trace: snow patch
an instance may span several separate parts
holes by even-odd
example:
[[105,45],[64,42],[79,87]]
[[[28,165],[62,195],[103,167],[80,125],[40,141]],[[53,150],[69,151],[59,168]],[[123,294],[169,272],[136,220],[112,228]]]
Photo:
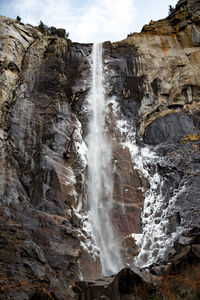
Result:
[[73,136],[75,148],[78,158],[81,162],[83,170],[84,169],[85,169],[87,165],[87,154],[88,150],[86,144],[83,139],[82,136],[82,126],[79,120],[77,118],[76,121],[75,125],[76,127],[74,131]]

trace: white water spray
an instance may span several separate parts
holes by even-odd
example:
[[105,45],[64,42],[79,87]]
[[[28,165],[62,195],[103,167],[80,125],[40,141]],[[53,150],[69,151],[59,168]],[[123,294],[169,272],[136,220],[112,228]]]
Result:
[[112,203],[113,193],[112,170],[112,146],[106,135],[105,124],[106,107],[105,98],[104,77],[102,55],[102,44],[94,44],[92,52],[92,84],[90,93],[88,97],[88,102],[91,115],[89,124],[88,147],[88,195],[90,214],[90,219],[93,237],[95,245],[99,248],[100,254],[100,259],[102,267],[102,273],[104,276],[113,274],[118,272],[123,266],[122,260],[118,249],[114,235],[112,223]]

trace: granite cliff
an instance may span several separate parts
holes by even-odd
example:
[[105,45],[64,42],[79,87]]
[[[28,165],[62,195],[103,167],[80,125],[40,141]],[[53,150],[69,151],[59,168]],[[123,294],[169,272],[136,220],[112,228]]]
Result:
[[[90,86],[90,57],[92,44],[69,43],[69,41],[55,36],[44,35],[36,28],[5,17],[0,17],[0,153],[1,214],[0,259],[1,284],[0,299],[74,299],[88,293],[85,299],[122,299],[120,295],[126,295],[124,299],[141,299],[134,296],[135,290],[131,288],[133,282],[140,283],[158,282],[159,276],[182,263],[183,258],[198,262],[200,255],[200,220],[199,216],[200,202],[200,54],[200,2],[196,0],[180,0],[171,14],[165,19],[145,25],[140,33],[134,33],[124,40],[116,43],[104,42],[104,55],[107,101],[107,116],[106,123],[108,134],[112,138],[113,160],[114,199],[112,219],[116,234],[119,238],[119,243],[115,246],[120,248],[126,269],[122,270],[118,275],[96,284],[97,289],[91,281],[101,276],[98,251],[92,241],[89,221],[87,199],[87,151],[88,111],[87,96]],[[81,280],[90,280],[91,284],[79,283],[73,284]],[[69,287],[74,285],[74,291]]]

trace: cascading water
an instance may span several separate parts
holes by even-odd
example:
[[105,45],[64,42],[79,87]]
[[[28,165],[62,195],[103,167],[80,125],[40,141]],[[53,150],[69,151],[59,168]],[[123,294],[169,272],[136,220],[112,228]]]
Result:
[[90,213],[90,220],[92,229],[92,233],[95,245],[99,248],[100,254],[100,259],[102,267],[102,273],[104,276],[113,274],[119,271],[123,266],[122,260],[118,249],[116,246],[116,241],[114,235],[111,217],[112,217],[113,184],[112,179],[112,146],[106,134],[105,124],[106,110],[105,96],[104,79],[102,53],[102,44],[98,43],[93,45],[92,56],[92,84],[89,96],[88,97],[88,101],[91,117],[90,115],[88,141],[88,197]]
[[115,118],[117,127],[121,131],[121,136],[118,134],[118,142],[129,149],[134,167],[136,169],[149,181],[149,189],[143,194],[145,195],[143,212],[141,216],[141,219],[143,227],[143,234],[138,234],[134,233],[128,236],[133,237],[140,250],[138,255],[133,262],[134,266],[142,268],[147,268],[155,263],[161,261],[166,263],[171,255],[175,254],[174,243],[181,234],[184,229],[181,225],[177,226],[174,232],[170,230],[170,223],[177,208],[176,200],[183,195],[186,189],[184,182],[180,185],[178,189],[174,189],[171,199],[164,191],[164,181],[163,177],[159,175],[157,168],[158,162],[160,166],[166,167],[166,163],[165,160],[158,156],[148,145],[141,147],[136,142],[136,133],[133,127],[121,113],[118,103],[114,97],[110,101]]

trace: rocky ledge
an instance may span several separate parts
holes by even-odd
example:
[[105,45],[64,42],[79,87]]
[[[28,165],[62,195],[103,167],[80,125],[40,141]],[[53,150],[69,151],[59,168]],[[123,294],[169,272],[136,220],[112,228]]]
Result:
[[[102,299],[109,300],[133,300],[156,299],[154,300],[163,299],[173,299],[173,297],[181,300],[198,299],[200,295],[199,283],[200,273],[200,253],[199,246],[194,246],[180,255],[175,257],[172,264],[169,264],[168,267],[161,271],[162,270],[158,266],[147,270],[136,268],[128,268],[122,269],[117,275],[110,277],[106,277],[98,280],[83,281],[77,282],[72,285],[72,288],[76,295],[78,300],[98,300]],[[158,275],[158,270],[160,269],[160,275]]]

